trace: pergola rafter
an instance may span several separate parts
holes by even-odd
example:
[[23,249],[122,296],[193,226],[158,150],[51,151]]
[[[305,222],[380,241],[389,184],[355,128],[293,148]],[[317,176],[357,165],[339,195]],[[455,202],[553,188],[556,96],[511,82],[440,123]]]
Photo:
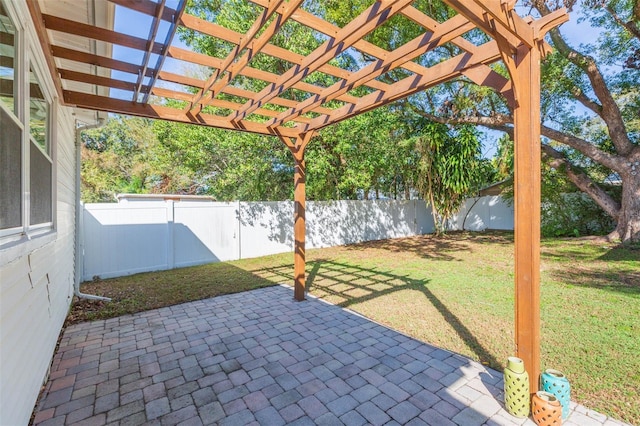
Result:
[[[215,22],[185,12],[186,0],[106,0],[150,19],[147,39],[59,16],[42,13],[41,4],[48,0],[26,0],[62,102],[70,106],[276,136],[289,148],[295,161],[294,230],[295,237],[294,296],[298,301],[305,298],[305,149],[319,129],[458,78],[489,87],[502,94],[514,112],[515,164],[516,354],[523,358],[531,379],[531,391],[537,390],[540,365],[539,341],[540,113],[540,59],[551,50],[544,40],[547,31],[569,19],[564,8],[537,20],[516,14],[514,0],[442,0],[453,10],[450,18],[439,22],[411,0],[372,0],[369,7],[342,27],[306,10],[304,0],[244,0],[257,13],[247,32],[242,34]],[[421,35],[391,51],[375,44],[368,36],[382,26],[392,25],[392,18],[408,21],[422,30]],[[172,42],[179,28],[211,37],[230,48],[220,57],[194,52]],[[306,55],[278,43],[275,37],[291,22],[306,27],[317,38],[318,46]],[[111,58],[77,48],[78,37],[109,46],[120,46],[140,52],[142,60],[136,62],[126,58]],[[421,59],[445,45],[452,53],[450,57],[433,64]],[[273,70],[261,69],[256,59],[262,55],[274,58],[286,69]],[[345,68],[337,58],[343,54],[362,55],[351,68]],[[102,72],[91,74],[74,69],[75,64],[91,65]],[[490,65],[502,60],[511,78],[501,75]],[[478,28],[489,38],[479,43],[470,34]],[[202,78],[189,71],[189,66],[204,68],[208,74]],[[383,78],[396,69],[403,78],[394,82]],[[256,82],[256,91],[236,83],[241,80]],[[165,22],[169,24],[163,41],[157,41]],[[168,68],[166,58],[175,64]],[[182,70],[175,63],[186,65]]]
[[344,52],[361,38],[382,25],[390,18],[414,0],[388,0],[384,2],[379,1],[375,3],[337,32],[335,36],[328,40],[304,58],[301,64],[296,64],[278,78],[274,85],[267,86],[253,99],[246,103],[244,107],[229,116],[232,121],[241,120],[257,108],[296,83],[316,71],[323,65]]

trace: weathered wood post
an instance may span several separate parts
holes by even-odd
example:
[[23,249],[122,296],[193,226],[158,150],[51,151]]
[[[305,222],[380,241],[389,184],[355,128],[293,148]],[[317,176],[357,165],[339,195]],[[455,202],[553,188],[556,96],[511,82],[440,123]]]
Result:
[[523,360],[530,378],[530,393],[537,392],[539,384],[538,380],[540,373],[540,187],[541,183],[540,112],[540,54],[538,49],[523,45],[516,51],[514,80],[517,105],[514,111],[514,155],[515,241],[515,333],[516,355]]

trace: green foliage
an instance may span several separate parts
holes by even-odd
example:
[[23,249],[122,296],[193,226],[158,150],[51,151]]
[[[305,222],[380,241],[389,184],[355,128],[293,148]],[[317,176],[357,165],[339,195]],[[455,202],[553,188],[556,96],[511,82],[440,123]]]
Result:
[[157,140],[151,129],[151,120],[146,119],[117,117],[109,120],[106,125],[100,128],[83,131],[81,134],[82,146],[81,185],[81,199],[85,202],[115,202],[115,195],[119,193],[144,193],[152,191],[160,164],[157,160],[156,155]]
[[116,193],[169,193],[211,195],[220,200],[279,200],[292,198],[293,161],[289,153],[277,139],[210,128],[131,118],[116,117],[109,120],[104,127],[83,132],[82,199],[86,202],[114,202]]
[[541,234],[545,237],[577,237],[591,235],[605,235],[612,231],[615,227],[615,221],[610,217],[590,198],[586,194],[579,192],[557,194],[552,200],[544,202],[542,208],[541,223]]
[[402,142],[408,130],[402,116],[397,111],[384,107],[375,111],[361,115],[322,130],[310,143],[306,154],[308,171],[307,192],[309,199],[345,199],[368,198],[371,194],[384,195],[395,198],[409,190],[410,175],[411,170],[404,165],[410,162],[412,153],[403,148]]
[[491,161],[492,165],[496,172],[496,180],[501,181],[513,179],[514,159],[513,142],[509,136],[505,134],[497,140],[497,151]]
[[279,200],[291,198],[293,193],[292,177],[293,173],[293,159],[279,140],[262,136],[238,132],[232,132],[204,127],[158,121],[154,125],[165,164],[172,165],[173,174],[168,176],[164,190],[168,192],[182,192],[211,195],[216,199],[225,201],[236,200],[246,201],[253,200]]
[[486,183],[484,177],[487,170],[487,163],[481,160],[481,146],[478,136],[478,132],[474,126],[460,126],[456,128],[451,128],[445,125],[431,122],[425,122],[421,131],[421,135],[416,138],[416,148],[420,155],[417,168],[418,189],[423,197],[431,204],[434,221],[437,235],[446,232],[446,221],[454,215],[461,207],[465,199],[479,189],[482,184]]

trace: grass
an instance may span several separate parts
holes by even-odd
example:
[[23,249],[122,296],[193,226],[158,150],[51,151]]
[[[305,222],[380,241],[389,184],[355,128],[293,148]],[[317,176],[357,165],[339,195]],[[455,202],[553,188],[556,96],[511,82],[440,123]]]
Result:
[[[455,234],[439,239],[427,236],[381,241],[317,250],[307,251],[307,278],[311,293],[331,302],[344,306],[423,341],[463,354],[497,369],[503,369],[507,357],[513,353],[513,268],[513,236],[508,233]],[[545,240],[542,245],[541,298],[542,333],[542,367],[562,370],[571,379],[572,399],[598,411],[633,424],[640,424],[640,249],[615,247],[582,240]],[[84,302],[75,306],[70,316],[71,321],[106,318],[231,292],[242,291],[293,280],[292,254],[287,254],[146,274],[84,284],[83,292],[112,296],[115,300],[109,304]]]

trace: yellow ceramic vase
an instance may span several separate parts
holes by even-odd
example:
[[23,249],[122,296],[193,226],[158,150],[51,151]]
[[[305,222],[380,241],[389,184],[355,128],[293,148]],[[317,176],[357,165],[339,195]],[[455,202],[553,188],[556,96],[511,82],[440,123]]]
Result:
[[530,410],[530,391],[529,378],[524,366],[522,359],[515,357],[508,357],[507,366],[504,372],[505,408],[512,416],[523,418],[529,416]]

